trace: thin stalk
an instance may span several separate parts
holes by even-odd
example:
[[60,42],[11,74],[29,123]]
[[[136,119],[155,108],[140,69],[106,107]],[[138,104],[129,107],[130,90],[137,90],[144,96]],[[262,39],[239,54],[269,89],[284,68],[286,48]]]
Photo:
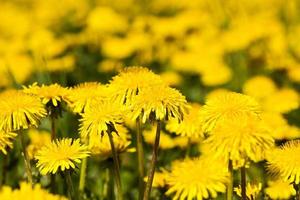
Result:
[[117,191],[117,198],[118,200],[122,200],[123,199],[122,192],[121,184],[120,171],[120,166],[118,157],[117,152],[114,145],[113,138],[112,134],[110,130],[107,131],[108,134],[111,147],[112,155],[113,158],[114,172],[115,183]]
[[295,184],[295,188],[297,189],[297,191],[296,194],[297,192],[296,196],[296,200],[300,200],[300,184],[296,185]]
[[69,170],[65,170],[65,176],[68,189],[68,192],[70,200],[75,200],[76,198],[73,185],[71,177],[70,172]]
[[[51,128],[51,141],[54,141],[56,138],[56,127],[55,118],[53,114],[50,114]],[[55,189],[55,174],[51,174],[50,177],[50,186],[51,192],[54,192],[52,193],[56,192]]]
[[1,180],[0,184],[0,188],[1,188],[3,184],[4,186],[6,182],[6,177],[7,171],[8,165],[7,167],[8,163],[8,158],[9,154],[5,155],[3,155],[2,166]]
[[28,154],[28,152],[26,150],[24,134],[21,130],[19,134],[20,136],[20,141],[21,147],[23,154],[24,159],[25,167],[26,172],[28,181],[32,186],[33,184],[32,174],[30,160]]
[[137,136],[137,142],[136,140],[137,146],[137,151],[138,161],[139,179],[139,200],[141,200],[143,199],[144,183],[145,170],[144,167],[144,158],[143,141],[142,134],[141,123],[141,119],[139,116],[137,120],[136,119]]
[[51,127],[51,139],[52,141],[56,139],[56,129],[55,116],[54,118],[53,114],[50,115]]
[[188,137],[188,145],[187,146],[186,153],[185,157],[188,158],[190,156],[191,152],[191,139],[192,138]]
[[160,137],[161,122],[159,121],[157,121],[157,125],[155,141],[152,154],[152,158],[149,172],[147,181],[146,188],[144,195],[143,200],[149,200],[152,187],[153,180],[155,172],[155,169],[157,161],[159,147]]
[[246,169],[244,165],[241,169],[241,188],[242,200],[247,200],[246,191]]
[[226,191],[227,196],[227,200],[232,200],[233,194],[233,167],[232,162],[233,161],[229,160],[228,167],[229,175],[230,177],[229,182],[227,186],[227,193]]
[[79,184],[79,191],[82,192],[84,191],[85,185],[86,172],[87,164],[87,158],[84,158],[81,165],[80,177]]

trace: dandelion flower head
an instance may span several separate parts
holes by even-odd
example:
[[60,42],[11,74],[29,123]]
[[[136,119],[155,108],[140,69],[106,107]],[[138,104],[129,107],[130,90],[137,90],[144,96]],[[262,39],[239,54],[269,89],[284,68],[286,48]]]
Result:
[[268,153],[267,159],[268,163],[268,169],[271,174],[276,175],[280,177],[285,181],[287,181],[291,183],[299,184],[300,182],[300,160],[299,156],[300,150],[300,140],[293,140],[284,144],[278,148],[276,148]]
[[293,184],[290,183],[282,180],[280,179],[274,181],[270,181],[268,182],[268,186],[269,187],[265,188],[265,193],[272,199],[290,199],[292,195],[293,196],[296,195],[296,191],[294,188]]
[[44,175],[50,173],[55,174],[59,170],[63,171],[67,169],[75,168],[75,164],[81,162],[81,159],[88,157],[90,153],[87,146],[80,144],[80,139],[73,140],[69,138],[65,138],[63,139],[54,141],[47,144],[40,149],[37,153],[35,157],[37,161],[37,166],[40,172]]
[[142,90],[132,104],[133,114],[132,112],[133,119],[137,119],[140,115],[143,123],[145,123],[148,119],[153,120],[168,120],[172,118],[179,120],[177,121],[182,121],[185,113],[187,112],[188,107],[186,99],[178,90],[171,88],[167,86],[160,86],[162,87],[149,88]]
[[[246,195],[248,199],[257,199],[260,192],[262,188],[262,184],[261,183],[255,184],[247,183],[246,188]],[[234,188],[234,190],[239,197],[243,196],[241,194],[241,186]]]
[[7,147],[12,148],[13,146],[13,141],[16,137],[17,135],[16,133],[0,131],[0,151],[2,151],[2,153],[6,155],[7,153]]
[[174,163],[170,172],[166,179],[167,184],[169,188],[166,193],[168,196],[173,195],[173,200],[184,199],[195,199],[200,200],[210,198],[208,197],[216,198],[218,192],[225,192],[227,184],[229,180],[229,175],[226,166],[225,162],[218,160],[212,159],[208,157],[201,157],[203,158],[189,159],[185,160],[181,162]]
[[206,105],[204,105],[202,110],[203,122],[204,130],[209,132],[218,124],[225,124],[229,121],[233,121],[238,122],[245,121],[251,117],[257,117],[261,112],[259,104],[251,97],[243,94],[232,92],[222,93],[213,97],[213,98],[207,100]]
[[22,129],[26,129],[32,126],[37,127],[41,119],[47,115],[46,110],[38,97],[23,93],[22,91],[13,90],[9,90],[0,94],[0,129],[7,131],[16,131]]

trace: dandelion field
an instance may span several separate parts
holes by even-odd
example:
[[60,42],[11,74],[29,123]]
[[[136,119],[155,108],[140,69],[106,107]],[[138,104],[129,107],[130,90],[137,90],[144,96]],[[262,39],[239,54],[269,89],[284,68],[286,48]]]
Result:
[[300,200],[300,54],[300,0],[266,0],[195,0],[191,1],[169,0],[46,0],[0,0],[0,200],[132,200],[163,200],[240,199],[244,200],[293,199]]

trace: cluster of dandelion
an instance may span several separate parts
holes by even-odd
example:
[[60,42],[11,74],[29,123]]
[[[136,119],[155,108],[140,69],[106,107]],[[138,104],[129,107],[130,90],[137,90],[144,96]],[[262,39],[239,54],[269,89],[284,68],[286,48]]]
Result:
[[195,0],[191,1],[169,0],[136,1],[132,0],[75,0],[24,1],[12,0],[0,2],[0,199],[69,199],[73,200],[98,199],[182,199],[259,199],[263,198],[278,199],[300,199],[300,121],[299,117],[300,45],[298,38],[300,31],[300,2],[296,0],[283,1],[273,0],[230,0],[225,2],[218,0]]

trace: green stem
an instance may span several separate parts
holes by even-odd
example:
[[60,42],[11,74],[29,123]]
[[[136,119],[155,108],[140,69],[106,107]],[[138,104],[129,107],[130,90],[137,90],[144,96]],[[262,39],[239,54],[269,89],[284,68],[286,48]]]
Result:
[[51,139],[52,141],[56,139],[56,129],[55,116],[54,118],[53,114],[50,115],[51,127]]
[[296,196],[296,200],[300,200],[300,184],[296,185],[295,184],[296,191],[297,189]]
[[6,176],[8,165],[7,167],[8,163],[8,158],[9,154],[5,155],[3,155],[2,164],[2,171],[1,176],[0,189],[4,184],[5,186],[6,180]]
[[30,160],[28,154],[27,150],[26,152],[26,148],[24,134],[21,130],[19,134],[20,136],[20,142],[23,154],[25,166],[25,168],[27,175],[28,181],[32,186],[33,184],[32,174]]
[[192,138],[188,137],[188,145],[187,146],[186,153],[185,157],[188,158],[190,156],[191,152],[191,139]]
[[65,170],[65,176],[68,189],[69,196],[70,200],[75,200],[76,198],[73,185],[72,180],[70,173],[70,172],[69,170]]
[[143,196],[144,186],[144,178],[145,174],[144,163],[144,156],[143,143],[142,134],[141,123],[141,119],[140,117],[136,120],[137,136],[137,151],[138,161],[139,179],[139,200],[142,200]]
[[87,164],[87,158],[84,158],[81,165],[80,177],[79,184],[79,191],[82,192],[84,191],[85,185],[86,172]]
[[157,161],[159,147],[160,137],[161,122],[159,121],[157,121],[157,125],[155,141],[152,154],[152,158],[149,172],[147,181],[146,188],[144,195],[143,200],[149,200],[152,187],[153,179],[154,179],[155,169]]
[[231,159],[230,161],[229,159],[228,168],[230,178],[229,181],[227,188],[227,200],[232,200],[233,194],[233,167]]
[[244,165],[241,169],[241,188],[242,200],[247,200],[246,191],[246,169]]
[[118,157],[117,152],[114,145],[113,138],[111,131],[112,130],[108,130],[107,132],[108,134],[111,147],[112,154],[113,160],[114,169],[115,183],[117,191],[117,198],[118,200],[122,200],[123,199],[121,185],[120,170],[120,166]]

